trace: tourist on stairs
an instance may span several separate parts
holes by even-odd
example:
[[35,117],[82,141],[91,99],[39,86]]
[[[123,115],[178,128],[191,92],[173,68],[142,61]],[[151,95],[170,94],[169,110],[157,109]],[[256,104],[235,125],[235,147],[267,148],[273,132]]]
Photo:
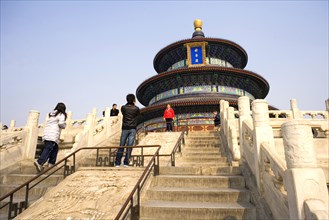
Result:
[[43,164],[44,164],[48,161],[48,165],[49,167],[53,166],[56,162],[58,150],[58,145],[60,137],[61,131],[63,129],[65,129],[66,125],[65,121],[67,117],[67,115],[65,111],[66,107],[64,103],[58,103],[55,108],[50,114],[49,112],[49,117],[46,122],[44,129],[43,142],[44,140],[44,148],[40,156],[34,163],[36,167],[37,171],[41,172],[43,169]]

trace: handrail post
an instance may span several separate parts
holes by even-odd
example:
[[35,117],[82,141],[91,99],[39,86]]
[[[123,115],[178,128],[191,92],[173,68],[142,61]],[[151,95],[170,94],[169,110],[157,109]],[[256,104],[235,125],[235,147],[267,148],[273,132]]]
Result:
[[137,205],[136,210],[136,216],[137,218],[135,219],[139,219],[140,217],[140,193],[141,189],[139,184],[138,186],[137,191],[137,203],[136,207]]
[[27,183],[26,187],[25,200],[24,209],[27,209],[28,204],[29,190],[29,183]]
[[273,149],[274,147],[274,140],[272,127],[269,124],[268,102],[265,100],[261,99],[257,99],[252,102],[252,117],[254,126],[253,137],[254,142],[253,144],[254,162],[255,174],[257,185],[259,192],[263,193],[264,191],[262,183],[261,174],[262,170],[260,166],[261,162],[260,153],[260,147],[263,142],[264,142],[268,143],[270,148]]
[[66,176],[67,170],[67,159],[65,159],[64,162],[64,178],[66,178],[67,174]]
[[141,147],[141,151],[142,159],[142,166],[144,166],[144,159],[143,148],[145,147]]
[[159,174],[159,149],[156,153],[156,158],[154,158],[154,176],[160,175]]
[[8,219],[11,219],[11,215],[13,204],[13,194],[11,194],[10,197],[9,205],[8,214]]
[[72,169],[74,173],[75,171],[75,164],[76,166],[75,161],[75,154],[73,154],[73,168]]

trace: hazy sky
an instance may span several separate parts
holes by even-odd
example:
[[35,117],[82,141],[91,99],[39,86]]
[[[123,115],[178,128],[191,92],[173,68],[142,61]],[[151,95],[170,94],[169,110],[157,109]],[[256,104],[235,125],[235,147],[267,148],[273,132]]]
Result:
[[58,102],[65,102],[68,110],[73,112],[73,119],[82,119],[96,107],[100,116],[102,110],[113,103],[120,105],[125,104],[125,96],[129,93],[135,93],[138,86],[146,79],[156,75],[153,65],[153,59],[157,52],[169,44],[191,37],[194,30],[193,23],[194,19],[202,19],[204,36],[227,39],[237,43],[248,52],[248,63],[245,69],[250,70],[264,77],[270,83],[270,93],[265,99],[272,105],[280,109],[290,109],[290,99],[296,98],[300,110],[325,110],[325,100],[329,97],[328,92],[328,1],[172,1],[1,1],[1,122],[8,125],[11,119],[16,120],[18,126],[25,125],[29,110],[38,110],[41,114],[39,123],[43,123],[47,113],[53,109]]

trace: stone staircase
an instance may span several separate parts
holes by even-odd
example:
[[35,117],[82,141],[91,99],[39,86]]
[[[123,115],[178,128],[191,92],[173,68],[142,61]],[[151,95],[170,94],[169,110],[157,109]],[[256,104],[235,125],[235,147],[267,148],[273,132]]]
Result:
[[256,219],[256,209],[250,202],[250,193],[245,187],[245,181],[238,167],[229,166],[226,157],[222,154],[223,150],[220,141],[218,132],[193,132],[188,135],[181,157],[177,158],[176,167],[161,167],[159,176],[154,177],[141,202],[141,220],[160,219],[208,219]]
[[[34,160],[25,160],[7,168],[1,172],[0,179],[0,197],[1,197],[10,192],[29,180],[35,177],[38,173],[34,165],[33,164]],[[63,168],[56,173],[52,175],[29,191],[29,206],[40,198],[48,192],[52,188],[64,179],[64,173]],[[96,151],[92,149],[92,153],[87,155],[87,157],[77,163],[77,167],[94,167],[96,164]],[[22,202],[25,201],[25,192],[26,188],[24,187],[14,194],[14,201],[17,205],[18,208],[23,206]],[[119,136],[111,140],[105,140],[103,144],[105,146],[119,146]],[[8,206],[0,210],[0,220],[8,219]],[[38,150],[42,144],[38,142],[36,157],[38,153],[41,154]],[[100,152],[100,156],[107,156],[105,150]],[[10,200],[9,199],[0,202],[0,206],[1,206]],[[29,185],[31,185],[39,181],[42,178],[38,178]],[[40,177],[44,177],[47,175],[43,175]]]
[[[0,197],[1,197],[10,192],[31,179],[36,176],[37,172],[35,166],[33,165],[33,161],[29,160],[25,160],[18,163],[13,166],[6,169],[6,171],[1,173],[0,178]],[[42,196],[50,189],[55,186],[61,181],[62,181],[64,177],[63,173],[57,173],[50,176],[45,180],[30,190],[29,191],[29,205],[36,201]],[[26,201],[25,200],[25,194],[26,188],[24,187],[15,193],[13,199],[16,204],[18,208],[23,206],[22,202]],[[0,210],[0,219],[8,219],[8,206]],[[4,204],[9,201],[9,198],[0,203],[0,207]],[[38,178],[31,183],[31,185],[39,181],[42,178]],[[44,177],[47,175],[43,175],[40,177]]]

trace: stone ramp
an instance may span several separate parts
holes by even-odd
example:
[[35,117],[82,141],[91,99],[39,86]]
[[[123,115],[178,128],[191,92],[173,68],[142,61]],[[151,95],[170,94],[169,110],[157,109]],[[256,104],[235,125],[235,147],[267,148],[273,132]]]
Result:
[[176,167],[160,167],[160,175],[153,178],[148,189],[145,193],[141,205],[141,220],[156,219],[196,219],[200,220],[221,219],[256,219],[256,213],[255,208],[250,202],[250,193],[245,187],[245,182],[244,178],[241,174],[239,167],[228,166],[227,158],[223,156],[223,152],[218,132],[197,132],[189,134],[187,139],[186,144],[182,150],[181,156],[176,159]]
[[15,218],[15,220],[48,219],[113,219],[119,211],[132,190],[137,181],[140,177],[144,169],[142,168],[103,168],[87,167],[85,168],[81,168],[76,172],[69,176],[65,179],[36,202],[32,204],[29,208]]

